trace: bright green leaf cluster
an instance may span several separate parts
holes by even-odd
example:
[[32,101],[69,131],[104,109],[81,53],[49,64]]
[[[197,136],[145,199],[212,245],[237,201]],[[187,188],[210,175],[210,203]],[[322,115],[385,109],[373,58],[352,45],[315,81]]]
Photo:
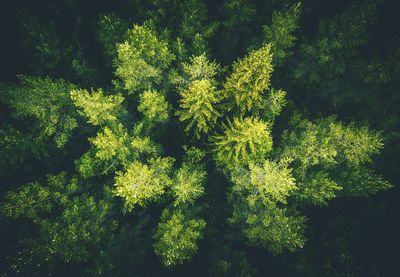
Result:
[[202,196],[204,193],[204,184],[206,180],[207,174],[205,169],[204,162],[205,152],[198,148],[194,147],[190,147],[184,146],[185,153],[181,167],[177,170],[175,178],[171,188],[173,195],[175,199],[174,206],[186,205],[186,206],[194,204],[195,200]]
[[173,158],[158,158],[151,160],[149,165],[135,161],[128,165],[125,172],[116,172],[117,176],[115,178],[115,189],[114,191],[115,195],[122,197],[125,201],[125,205],[128,210],[132,210],[137,205],[144,206],[149,202],[156,200],[163,194],[166,187],[170,185],[172,181],[169,176],[173,162]]
[[215,158],[217,162],[229,168],[233,168],[237,165],[246,164],[264,160],[266,156],[272,149],[272,140],[269,128],[267,124],[259,119],[254,117],[248,117],[244,118],[234,118],[233,122],[228,121],[228,125],[224,125],[224,133],[221,135],[214,136],[215,144]]
[[159,122],[165,122],[168,118],[168,112],[170,108],[168,103],[166,100],[164,95],[154,90],[148,90],[143,92],[140,96],[139,102],[138,111],[142,112],[144,116],[148,119],[152,121]]
[[122,106],[122,102],[124,101],[124,97],[120,94],[108,95],[109,96],[104,95],[102,89],[95,91],[90,92],[85,89],[80,89],[71,91],[71,98],[75,106],[80,109],[79,113],[87,117],[89,123],[96,126],[103,125],[108,122],[115,122],[119,116],[123,116],[126,112]]
[[202,238],[202,231],[205,227],[206,224],[204,220],[200,219],[192,219],[186,215],[181,210],[173,211],[165,210],[161,217],[161,222],[158,224],[157,229],[153,237],[156,241],[153,246],[156,254],[161,257],[164,265],[168,266],[172,266],[177,264],[181,264],[186,261],[191,259],[198,249],[197,245],[197,241]]
[[205,54],[200,55],[191,57],[189,63],[182,63],[182,69],[183,73],[182,76],[177,76],[173,81],[177,86],[179,91],[185,90],[192,82],[202,80],[206,80],[210,81],[215,86],[215,78],[220,70],[220,66],[216,63],[208,60]]
[[304,218],[298,215],[293,211],[286,208],[282,208],[279,204],[287,204],[287,199],[292,191],[297,189],[294,178],[292,177],[291,170],[288,166],[288,160],[284,160],[279,163],[277,163],[266,160],[262,166],[256,165],[251,165],[248,170],[244,168],[239,168],[232,172],[231,178],[234,185],[233,186],[229,198],[233,206],[233,213],[230,221],[239,225],[242,229],[244,234],[250,243],[260,245],[267,248],[274,253],[281,253],[285,248],[292,251],[299,247],[303,246],[305,240],[303,236],[304,228]]
[[75,118],[76,114],[69,96],[69,92],[75,88],[75,86],[62,80],[53,80],[49,78],[45,78],[25,76],[21,75],[19,78],[21,82],[21,86],[15,87],[6,87],[6,99],[13,111],[14,116],[19,119],[34,119],[38,127],[38,140],[45,140],[48,138],[52,138],[58,148],[62,148],[67,142],[71,136],[73,131],[78,125]]
[[305,221],[304,217],[293,215],[286,209],[278,207],[272,203],[268,205],[262,205],[262,208],[257,208],[258,205],[250,206],[250,210],[246,220],[246,226],[244,229],[244,233],[251,243],[267,247],[273,254],[280,254],[284,249],[288,249],[289,251],[293,251],[299,248],[302,248],[305,242],[304,234],[304,225]]
[[274,65],[282,65],[290,54],[289,49],[293,46],[296,39],[293,33],[298,29],[299,25],[299,21],[301,10],[301,6],[300,2],[299,2],[283,12],[274,12],[272,16],[272,21],[271,26],[265,25],[264,28],[264,43],[271,43],[271,50],[273,54],[273,61]]
[[273,70],[272,63],[271,44],[266,44],[258,50],[253,51],[247,56],[245,58],[234,63],[232,74],[228,77],[224,86],[224,98],[231,100],[231,107],[234,107],[239,110],[241,114],[252,111],[256,111],[263,107],[263,98],[264,94],[270,85],[270,77]]
[[[350,176],[357,173],[362,168],[364,173],[370,172],[365,166],[370,162],[373,155],[379,152],[382,146],[382,139],[379,133],[371,131],[364,127],[359,128],[353,125],[345,125],[330,118],[319,120],[316,124],[295,116],[292,123],[296,128],[290,133],[286,132],[283,137],[282,144],[281,157],[289,158],[293,160],[295,167],[294,173],[299,185],[299,190],[296,194],[298,198],[318,205],[326,205],[327,201],[335,197],[339,191],[348,192],[345,186],[353,186],[351,180]],[[377,177],[370,177],[364,176],[365,180],[376,180],[376,188],[372,190],[371,185],[366,185],[364,194],[372,193],[381,189],[387,188],[390,186]],[[343,174],[347,176],[348,180],[342,178]],[[356,194],[362,194],[360,191]]]
[[249,185],[248,190],[255,190],[260,198],[266,198],[271,199],[277,202],[286,203],[286,199],[289,195],[292,190],[296,189],[295,179],[292,177],[290,168],[288,168],[288,161],[283,161],[279,164],[265,160],[262,166],[254,165],[250,165],[250,179],[248,185]]
[[204,79],[193,81],[186,90],[180,92],[181,99],[180,102],[180,109],[177,113],[179,116],[180,121],[189,121],[185,131],[188,132],[192,129],[194,129],[195,135],[198,139],[203,134],[207,134],[215,125],[220,114],[216,109],[216,105],[220,102],[221,98],[220,94],[208,79]]
[[100,159],[105,161],[110,160],[116,158],[122,161],[126,160],[126,158],[129,153],[129,136],[126,130],[121,123],[112,128],[106,127],[101,131],[97,133],[96,137],[88,139],[95,147],[97,151],[95,156]]
[[286,104],[286,92],[282,90],[278,90],[271,88],[267,95],[265,99],[264,105],[264,109],[259,113],[270,122],[273,123],[273,122],[278,115],[279,115]]
[[130,94],[141,90],[151,89],[154,84],[158,84],[162,81],[163,72],[170,64],[174,58],[174,55],[169,51],[167,42],[158,38],[154,28],[148,24],[141,26],[135,24],[132,29],[128,30],[126,37],[126,41],[117,45],[117,49],[118,55],[116,63],[116,75],[122,79],[124,83],[124,87]]

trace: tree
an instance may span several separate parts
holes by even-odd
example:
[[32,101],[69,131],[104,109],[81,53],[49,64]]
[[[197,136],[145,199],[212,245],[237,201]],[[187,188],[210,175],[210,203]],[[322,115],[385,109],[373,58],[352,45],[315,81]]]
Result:
[[[24,9],[25,20],[4,14],[0,26],[8,39],[0,44],[0,80],[13,85],[0,85],[0,175],[2,196],[0,206],[0,237],[1,275],[75,275],[138,276],[185,275],[194,272],[198,275],[252,276],[269,274],[278,276],[317,275],[387,275],[390,262],[396,225],[390,214],[396,206],[394,193],[361,199],[393,187],[389,182],[398,183],[398,100],[397,96],[399,65],[394,13],[387,13],[392,3],[375,0],[331,3],[278,1],[226,0],[220,1],[178,0],[119,1],[85,9],[89,2],[70,0],[24,6],[10,2],[9,15]],[[30,72],[39,76],[14,79],[18,72]],[[14,20],[22,21],[23,28],[13,27]],[[46,74],[64,79],[50,79]],[[376,252],[384,257],[376,260]]]
[[263,26],[264,36],[264,43],[271,43],[271,51],[273,54],[273,63],[275,66],[279,66],[283,64],[291,53],[289,49],[293,47],[296,38],[293,34],[299,27],[299,21],[301,10],[301,6],[300,2],[293,5],[288,9],[282,12],[273,12],[272,18],[272,22],[270,26],[266,25]]
[[110,63],[117,57],[117,53],[116,44],[122,42],[125,33],[128,28],[128,24],[125,20],[120,17],[115,13],[108,14],[100,14],[97,25],[97,37],[103,48],[106,57]]
[[181,92],[180,94],[182,98],[180,102],[180,106],[181,110],[178,113],[180,121],[189,121],[189,122],[185,130],[187,132],[194,128],[195,135],[198,139],[203,134],[207,134],[215,125],[220,115],[215,109],[215,105],[219,103],[221,98],[220,94],[216,91],[211,82],[206,79],[193,81],[187,90]]
[[[36,245],[30,242],[29,238],[24,240],[28,250],[31,244],[34,248],[29,250],[36,255],[42,255],[44,259],[54,262],[52,255],[55,253],[60,256],[63,261],[67,262],[76,261],[84,261],[91,257],[90,250],[95,249],[100,250],[102,244],[111,231],[116,227],[116,220],[109,220],[109,214],[111,210],[112,206],[108,198],[109,194],[106,189],[102,199],[95,199],[94,197],[82,192],[81,185],[76,177],[69,179],[65,171],[55,175],[51,175],[47,176],[47,185],[42,185],[37,182],[30,183],[24,186],[18,191],[9,192],[6,197],[8,201],[3,205],[1,210],[4,215],[15,218],[20,217],[28,219],[36,225],[39,229],[39,239],[43,245]],[[19,253],[22,255],[26,253]]]
[[185,153],[184,160],[182,165],[177,171],[171,187],[174,199],[174,206],[179,206],[183,204],[194,204],[195,199],[196,200],[204,194],[204,184],[206,180],[207,174],[204,168],[203,161],[205,154],[204,152],[197,148],[191,147],[192,148],[184,147]]
[[60,41],[55,27],[54,22],[41,22],[38,18],[20,14],[21,33],[23,34],[21,42],[24,49],[24,53],[28,55],[30,59],[30,68],[37,74],[50,74],[56,69],[59,64],[62,57],[60,49]]
[[306,87],[311,88],[323,84],[322,89],[328,92],[335,91],[338,86],[338,78],[344,75],[351,65],[346,63],[348,60],[356,57],[360,46],[365,45],[369,39],[367,29],[374,21],[374,16],[376,8],[376,3],[369,1],[365,1],[361,3],[353,3],[347,8],[345,12],[332,18],[321,21],[319,25],[319,34],[315,41],[308,43],[304,43],[300,45],[300,54],[303,61],[296,65],[293,77]]
[[272,149],[272,139],[268,125],[259,119],[254,117],[247,117],[245,118],[234,118],[233,122],[228,121],[228,125],[224,125],[224,133],[214,137],[215,153],[215,159],[220,165],[231,169],[238,165],[244,165],[253,162],[262,161]]
[[124,88],[130,93],[134,93],[142,90],[151,89],[162,81],[163,73],[174,59],[174,55],[168,50],[168,44],[165,40],[158,38],[153,26],[149,23],[141,26],[135,24],[132,29],[128,30],[125,42],[117,44],[117,49],[118,55],[116,63],[116,74],[124,83]]
[[244,234],[251,244],[258,244],[268,248],[271,252],[276,254],[281,253],[285,248],[292,251],[304,245],[305,239],[303,234],[305,219],[294,210],[281,206],[287,204],[287,199],[293,191],[298,189],[289,167],[289,160],[282,160],[279,164],[266,160],[260,165],[251,165],[249,169],[243,168],[236,169],[232,174],[232,178],[233,186],[229,198],[233,206],[233,213],[230,219],[231,222],[239,225],[242,229]]
[[146,118],[151,121],[158,122],[163,122],[167,121],[170,107],[166,100],[164,95],[154,90],[147,90],[142,93],[139,100],[138,111],[142,112],[145,117]]
[[58,148],[62,148],[68,141],[72,134],[72,131],[78,126],[76,118],[76,114],[69,96],[69,92],[75,89],[75,86],[62,80],[53,80],[48,77],[44,78],[19,75],[21,86],[7,86],[3,88],[6,101],[13,111],[13,116],[18,119],[23,120],[33,120],[37,128],[35,131],[38,141],[46,141],[51,138]]
[[105,124],[108,122],[115,122],[117,118],[123,116],[126,112],[122,106],[124,98],[121,94],[110,95],[106,96],[103,93],[102,89],[95,91],[90,92],[84,89],[82,90],[71,90],[71,98],[75,106],[80,109],[79,113],[87,117],[89,123],[96,126]]
[[115,188],[114,192],[116,196],[124,197],[125,205],[128,211],[132,210],[136,205],[143,206],[152,201],[159,199],[164,192],[165,188],[169,186],[172,182],[169,176],[173,161],[173,158],[157,158],[151,160],[149,166],[136,161],[128,165],[126,172],[116,172],[117,175],[115,179]]
[[230,109],[234,108],[238,110],[241,115],[245,114],[247,112],[254,112],[263,107],[263,95],[270,85],[270,77],[273,70],[272,63],[271,44],[267,44],[257,50],[253,51],[247,56],[245,58],[234,63],[232,74],[227,79],[224,85],[224,98],[229,99],[230,103]]
[[180,210],[174,211],[165,210],[161,217],[161,222],[158,224],[157,229],[153,236],[156,241],[153,246],[155,253],[161,257],[164,265],[169,266],[180,264],[190,259],[197,250],[197,246],[196,242],[203,237],[201,232],[205,227],[206,224],[204,220],[200,219],[191,219]]
[[[319,120],[316,124],[296,116],[292,120],[292,125],[297,127],[291,132],[286,132],[283,136],[280,156],[286,158],[292,159],[295,165],[294,174],[299,183],[299,191],[294,195],[304,201],[319,205],[326,205],[327,201],[335,197],[339,194],[345,194],[354,192],[354,195],[360,195],[372,193],[375,191],[390,188],[390,184],[384,181],[378,176],[367,168],[367,164],[371,162],[371,157],[375,154],[379,152],[382,146],[382,139],[379,133],[371,131],[364,127],[359,128],[353,125],[346,126],[339,122],[335,122],[333,117]],[[364,180],[362,183],[366,186],[361,189],[358,182],[348,182],[353,179],[350,176],[357,179],[360,171],[364,174]],[[351,188],[355,185],[358,189]],[[348,179],[341,177],[346,175]],[[371,186],[373,184],[377,187]]]

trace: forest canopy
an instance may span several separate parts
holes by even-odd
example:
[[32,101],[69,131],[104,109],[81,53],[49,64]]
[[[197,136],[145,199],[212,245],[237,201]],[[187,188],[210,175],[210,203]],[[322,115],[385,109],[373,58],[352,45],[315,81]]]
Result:
[[0,273],[5,276],[177,276],[359,276],[391,276],[397,270],[396,255],[399,242],[398,197],[399,139],[400,35],[394,1],[386,0],[321,1],[193,0],[41,1],[37,3],[21,0],[10,4],[8,11],[1,11],[2,29],[9,38],[0,47],[1,62],[0,91],[0,218],[1,226]]

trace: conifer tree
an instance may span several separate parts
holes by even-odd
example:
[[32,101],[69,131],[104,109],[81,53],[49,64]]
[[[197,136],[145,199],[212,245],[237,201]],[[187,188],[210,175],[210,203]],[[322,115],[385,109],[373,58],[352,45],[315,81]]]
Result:
[[5,100],[12,109],[14,117],[21,120],[34,120],[37,129],[35,130],[38,141],[46,141],[51,138],[58,148],[62,148],[68,141],[72,134],[72,132],[77,126],[76,113],[73,107],[72,102],[69,98],[69,92],[76,88],[73,84],[60,80],[53,80],[49,78],[44,78],[20,75],[19,78],[21,82],[21,86],[6,86],[2,88]]
[[264,25],[263,29],[264,33],[264,43],[271,43],[271,51],[273,54],[273,63],[275,66],[279,66],[283,64],[287,58],[291,53],[289,49],[293,46],[296,39],[293,33],[299,28],[299,21],[301,9],[300,1],[299,3],[293,5],[288,9],[282,12],[273,12],[272,18],[272,22],[270,26]]
[[151,22],[149,22],[142,26],[135,24],[132,29],[129,29],[126,35],[126,41],[122,43],[117,44],[117,49],[118,55],[116,63],[116,75],[121,78],[128,93],[133,93],[142,90],[154,88],[154,85],[158,84],[162,81],[163,75],[163,71],[167,69],[170,64],[174,59],[174,56],[168,48],[168,42],[158,37]]
[[230,103],[230,108],[236,108],[242,115],[248,112],[253,112],[262,108],[263,104],[263,96],[270,85],[270,78],[273,70],[272,63],[271,44],[266,44],[259,49],[253,51],[247,56],[245,58],[234,63],[232,74],[227,79],[224,85],[224,98],[228,99]]

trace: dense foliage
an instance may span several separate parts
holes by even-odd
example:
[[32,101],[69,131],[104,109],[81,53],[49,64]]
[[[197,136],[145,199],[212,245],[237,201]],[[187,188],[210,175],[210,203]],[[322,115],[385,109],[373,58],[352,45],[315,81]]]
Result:
[[324,1],[194,0],[41,1],[34,4],[29,1],[17,1],[1,16],[8,39],[0,47],[0,171],[1,273],[5,276],[161,276],[166,275],[235,276],[394,276],[397,268],[396,259],[399,227],[398,210],[399,125],[400,41],[393,1]]

